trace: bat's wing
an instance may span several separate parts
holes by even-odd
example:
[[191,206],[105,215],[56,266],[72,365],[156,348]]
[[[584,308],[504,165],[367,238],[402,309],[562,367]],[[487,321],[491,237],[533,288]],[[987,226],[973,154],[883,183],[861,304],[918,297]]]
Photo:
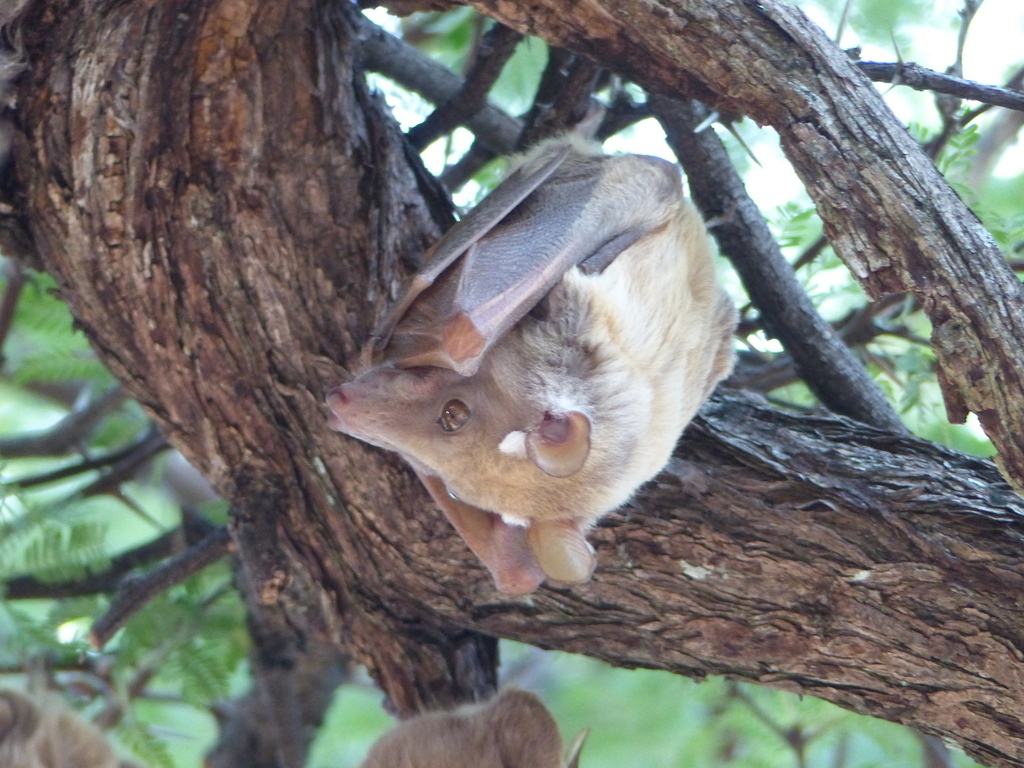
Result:
[[649,217],[633,212],[635,199],[647,193],[655,167],[660,175],[670,174],[678,190],[678,171],[663,161],[635,156],[614,158],[580,153],[568,143],[552,144],[552,154],[543,154],[507,180],[443,238],[429,267],[416,277],[413,287],[382,326],[374,349],[384,351],[374,362],[389,362],[399,367],[432,366],[448,368],[468,377],[477,371],[483,352],[529,312],[556,285],[568,270],[580,264],[594,272],[603,269],[616,255],[653,229]]
[[[413,302],[434,285],[435,281],[479,240],[489,232],[540,185],[550,177],[570,153],[570,146],[557,146],[554,151],[518,168],[472,209],[463,216],[426,254],[426,265],[411,280],[400,299],[377,326],[364,348],[364,363],[370,363],[375,355],[387,346],[398,325],[405,316]],[[388,355],[389,359],[401,365],[402,359],[395,360],[394,355]]]

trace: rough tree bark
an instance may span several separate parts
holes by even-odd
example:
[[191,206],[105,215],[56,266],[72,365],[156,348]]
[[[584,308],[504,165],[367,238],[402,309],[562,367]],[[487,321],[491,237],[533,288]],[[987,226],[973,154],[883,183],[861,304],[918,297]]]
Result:
[[[689,675],[720,673],[809,693],[956,740],[987,764],[1024,766],[1024,639],[1021,635],[1023,504],[988,463],[842,420],[781,414],[740,396],[720,395],[690,430],[670,468],[628,508],[595,531],[600,566],[594,583],[570,589],[546,587],[530,598],[502,597],[399,460],[326,430],[323,393],[347,376],[343,366],[418,255],[437,233],[385,105],[368,93],[359,71],[353,6],[331,0],[34,0],[22,25],[32,70],[19,85],[16,195],[20,219],[97,351],[173,442],[236,506],[233,534],[253,591],[300,637],[337,643],[370,668],[400,713],[479,696],[494,686],[495,635]],[[878,102],[870,85],[791,9],[771,3],[541,2],[532,3],[480,2],[509,24],[581,51],[654,89],[740,108],[779,129],[791,158],[808,181],[839,250],[873,291],[915,289],[933,314],[947,388],[981,413],[1012,476],[1020,480],[1021,364],[1019,288],[976,223]]]

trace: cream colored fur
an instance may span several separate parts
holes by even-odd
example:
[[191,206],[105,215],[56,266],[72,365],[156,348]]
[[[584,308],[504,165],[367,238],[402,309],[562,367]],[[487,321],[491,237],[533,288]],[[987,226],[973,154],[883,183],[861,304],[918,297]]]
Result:
[[[495,228],[503,240],[487,252],[531,262],[530,251],[536,239],[599,254],[618,254],[608,263],[571,268],[541,303],[482,354],[477,372],[467,377],[443,367],[396,368],[383,364],[329,394],[335,428],[402,454],[422,476],[440,478],[449,493],[466,504],[501,516],[509,523],[557,522],[557,526],[530,526],[533,552],[556,553],[543,565],[548,576],[579,581],[588,577],[593,558],[579,532],[622,503],[665,465],[681,433],[718,381],[731,370],[735,312],[716,282],[706,231],[698,214],[683,196],[678,168],[665,160],[635,155],[605,157],[596,146],[575,138],[558,138],[540,146],[517,162],[540,169],[569,142],[572,152],[526,202]],[[459,530],[501,583],[506,573],[508,591],[531,591],[538,576],[522,566],[525,539],[513,542],[489,532],[491,523],[479,518]],[[543,424],[580,413],[589,421],[589,448],[567,454],[586,458],[566,475],[530,457],[530,439],[543,434]],[[469,417],[456,431],[440,429],[446,403],[456,400]],[[445,509],[450,517],[474,517],[470,512]],[[433,493],[443,507],[447,496]],[[519,238],[510,246],[508,232]]]
[[[627,501],[634,491],[663,467],[681,433],[718,380],[728,374],[732,360],[730,334],[735,321],[733,308],[718,286],[705,228],[698,214],[683,197],[677,168],[661,160],[631,155],[605,158],[591,145],[575,139],[580,155],[565,162],[568,166],[601,157],[604,178],[595,205],[630,211],[631,218],[650,227],[651,232],[619,255],[601,274],[587,275],[577,268],[569,271],[549,299],[553,307],[578,306],[581,311],[555,335],[548,324],[526,320],[493,348],[477,376],[491,383],[490,394],[501,388],[507,398],[504,413],[511,413],[515,402],[536,402],[565,411],[580,410],[592,420],[591,451],[583,470],[567,478],[552,478],[539,471],[508,436],[522,424],[488,428],[488,445],[431,461],[432,445],[415,453],[461,500],[516,519],[555,519],[572,517],[587,525]],[[585,379],[568,375],[550,360],[570,360],[575,351],[592,367]],[[489,414],[492,421],[501,422],[501,414]],[[524,162],[544,151],[543,145]]]

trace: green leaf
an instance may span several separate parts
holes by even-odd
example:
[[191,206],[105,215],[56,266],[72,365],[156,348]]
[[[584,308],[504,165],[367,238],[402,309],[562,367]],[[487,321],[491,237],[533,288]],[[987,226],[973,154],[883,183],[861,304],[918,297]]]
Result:
[[152,733],[149,728],[133,719],[125,718],[116,730],[116,736],[128,749],[146,765],[152,768],[176,768],[167,744]]

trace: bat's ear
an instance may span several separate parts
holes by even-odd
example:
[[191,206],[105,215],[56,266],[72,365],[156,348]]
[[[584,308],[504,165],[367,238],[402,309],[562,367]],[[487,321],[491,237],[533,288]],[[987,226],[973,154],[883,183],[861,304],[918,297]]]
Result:
[[560,581],[576,583],[585,582],[590,579],[596,564],[594,549],[586,539],[577,521],[570,519],[560,520],[533,520],[527,530],[527,535],[530,546],[540,568],[547,577]]
[[528,434],[526,440],[526,448],[529,458],[545,473],[554,477],[568,477],[581,469],[589,453],[590,447],[590,421],[584,414],[577,411],[569,411],[568,413],[555,415],[546,412],[539,426]]
[[566,768],[578,768],[580,755],[586,738],[589,734],[589,729],[584,729],[578,733],[569,747],[566,753]]

